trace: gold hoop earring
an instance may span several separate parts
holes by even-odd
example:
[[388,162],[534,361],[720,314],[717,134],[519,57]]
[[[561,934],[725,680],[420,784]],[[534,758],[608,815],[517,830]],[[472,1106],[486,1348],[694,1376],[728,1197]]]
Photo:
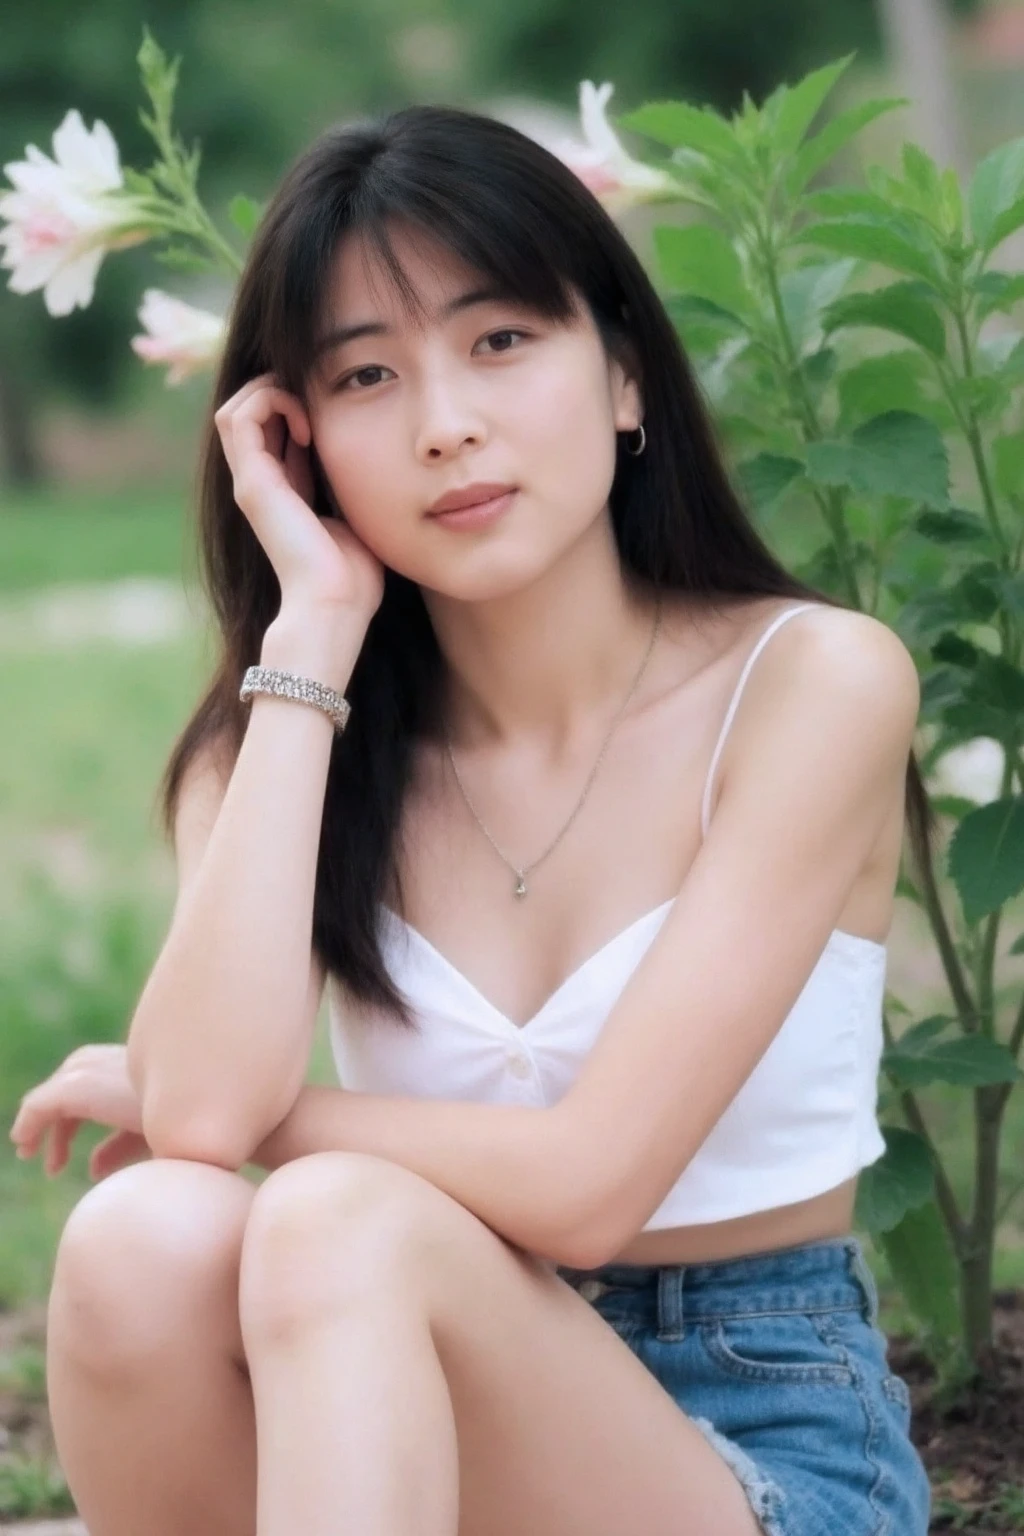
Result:
[[646,446],[646,435],[644,427],[641,423],[637,429],[640,435],[640,442],[638,447],[634,449],[629,446],[628,441],[626,445],[626,451],[632,456],[639,456],[643,453]]

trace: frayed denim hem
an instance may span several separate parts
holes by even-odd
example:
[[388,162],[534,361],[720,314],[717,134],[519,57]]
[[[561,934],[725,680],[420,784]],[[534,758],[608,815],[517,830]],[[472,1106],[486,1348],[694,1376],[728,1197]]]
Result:
[[694,1417],[691,1421],[719,1453],[740,1481],[752,1509],[766,1536],[791,1536],[784,1519],[785,1493],[773,1479],[769,1478],[739,1446],[718,1432],[707,1418]]

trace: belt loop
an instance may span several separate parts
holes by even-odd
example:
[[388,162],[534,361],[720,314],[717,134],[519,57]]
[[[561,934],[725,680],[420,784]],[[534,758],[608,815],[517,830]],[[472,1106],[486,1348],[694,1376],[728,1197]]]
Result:
[[863,1313],[871,1326],[877,1324],[880,1304],[876,1281],[865,1256],[861,1242],[858,1238],[852,1237],[847,1244],[850,1271],[860,1283],[865,1295],[866,1306]]
[[681,1264],[659,1267],[657,1284],[657,1336],[660,1340],[675,1341],[682,1340],[685,1336],[683,1300],[683,1285],[686,1266]]

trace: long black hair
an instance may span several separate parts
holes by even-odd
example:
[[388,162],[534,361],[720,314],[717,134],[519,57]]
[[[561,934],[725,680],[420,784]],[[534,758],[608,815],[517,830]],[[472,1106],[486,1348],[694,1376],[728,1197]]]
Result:
[[[205,422],[198,492],[200,574],[220,630],[220,654],[206,693],[175,744],[161,783],[164,829],[171,837],[184,768],[204,743],[238,756],[248,713],[237,697],[245,667],[258,662],[264,633],[278,611],[280,591],[270,562],[233,498],[232,480],[212,415],[250,378],[272,370],[284,388],[304,399],[340,243],[351,232],[366,237],[412,312],[418,301],[394,253],[389,232],[396,224],[424,233],[504,292],[551,320],[568,322],[585,300],[609,358],[621,362],[640,385],[648,447],[633,458],[620,438],[610,498],[611,521],[623,571],[652,589],[694,593],[712,610],[726,599],[775,595],[844,606],[789,574],[765,545],[730,482],[702,396],[668,313],[628,241],[597,199],[562,161],[525,134],[485,115],[443,106],[411,106],[382,119],[333,127],[303,152],[281,180],[256,231],[232,305],[224,349]],[[353,709],[347,730],[334,741],[326,785],[314,895],[313,944],[326,969],[359,998],[413,1028],[415,1021],[384,967],[377,934],[378,903],[402,907],[396,848],[414,741],[439,737],[444,661],[418,585],[387,568],[382,603],[371,621],[347,693]],[[930,862],[931,813],[916,759],[910,754],[905,795],[914,858]],[[320,475],[315,510],[328,512],[327,490]]]

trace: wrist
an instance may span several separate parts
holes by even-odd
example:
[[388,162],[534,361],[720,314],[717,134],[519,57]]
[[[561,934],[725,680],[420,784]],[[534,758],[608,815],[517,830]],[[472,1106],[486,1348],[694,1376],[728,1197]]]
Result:
[[282,611],[264,633],[258,665],[291,672],[324,684],[343,694],[349,683],[364,637],[351,617],[329,615],[321,622],[313,621],[308,613],[298,615]]

